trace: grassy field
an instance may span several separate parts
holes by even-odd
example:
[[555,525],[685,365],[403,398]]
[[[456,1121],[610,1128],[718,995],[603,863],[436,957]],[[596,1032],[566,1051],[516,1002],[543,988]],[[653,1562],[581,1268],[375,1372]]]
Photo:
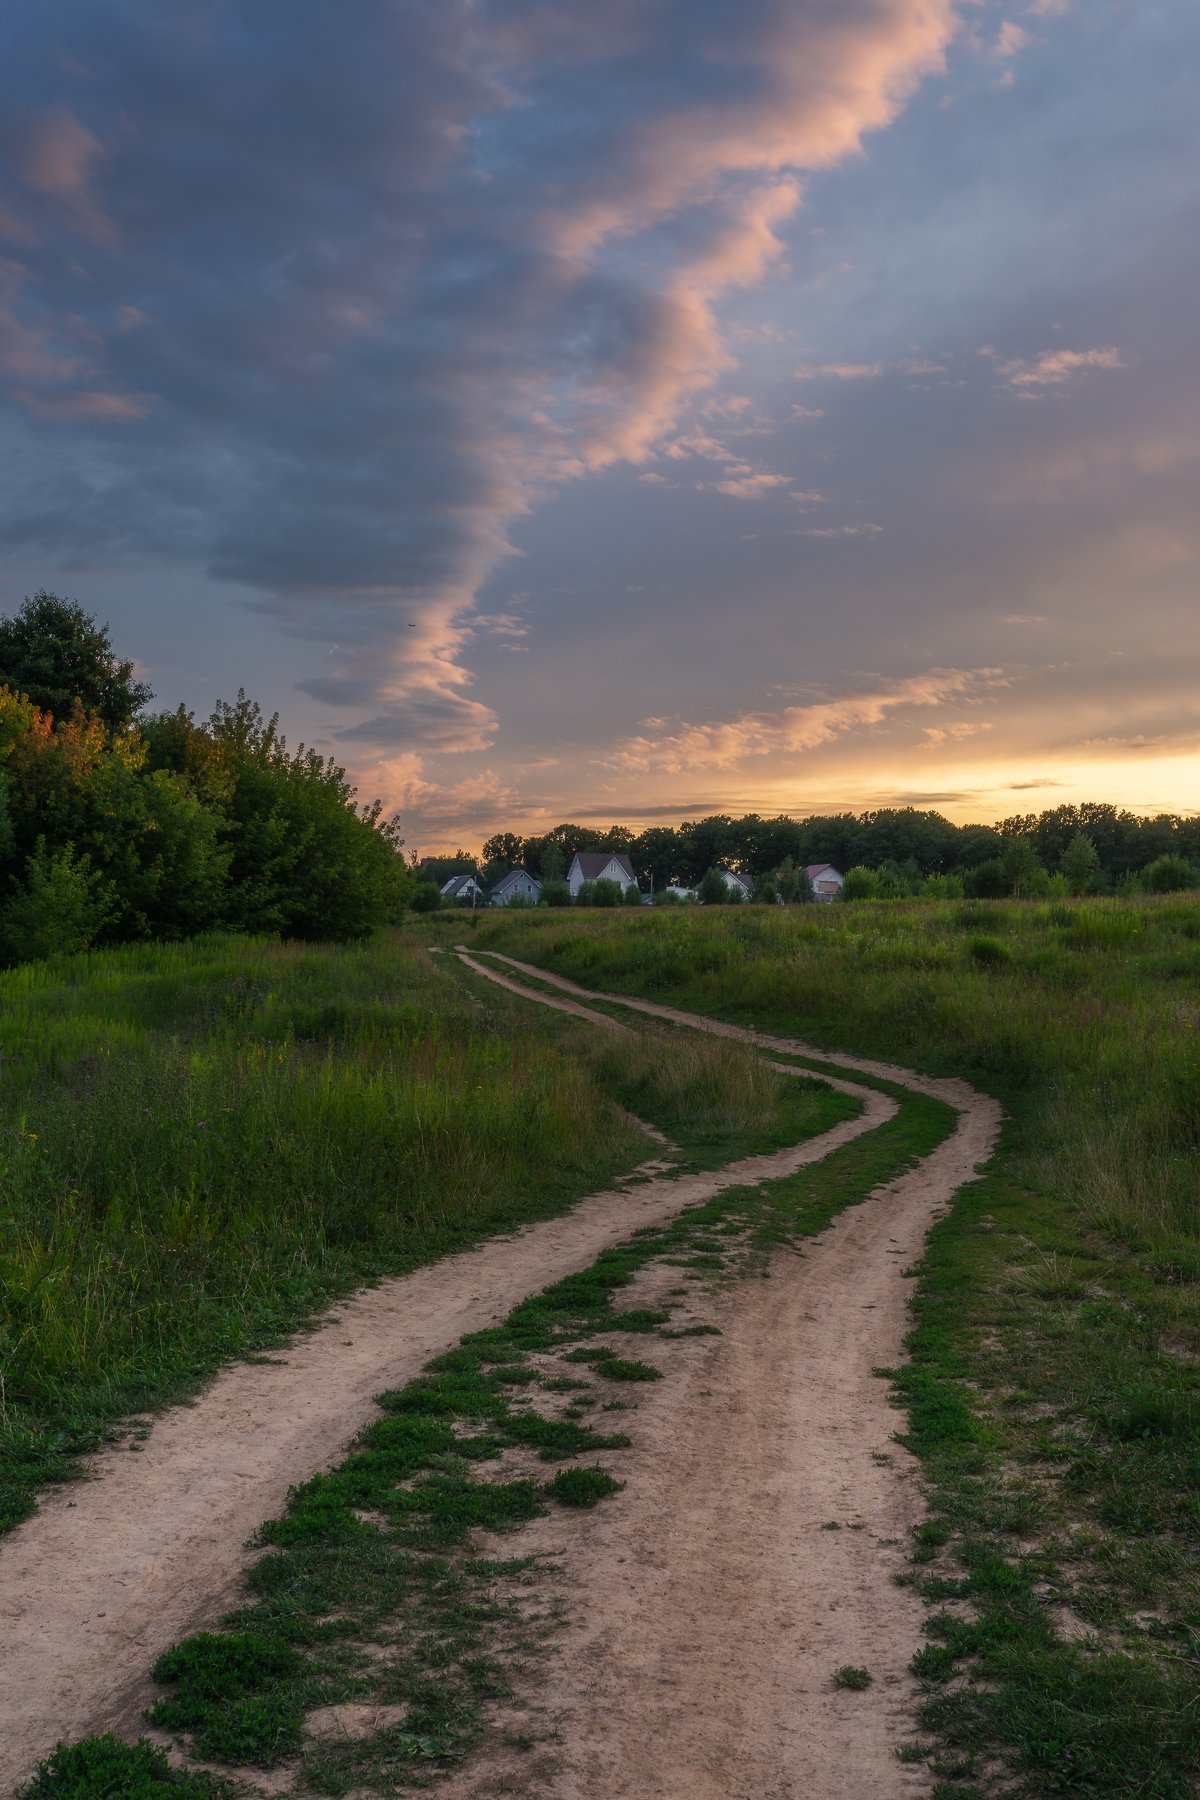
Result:
[[114,1421],[181,1395],[230,1357],[268,1345],[334,1298],[375,1275],[400,1272],[486,1233],[550,1213],[644,1159],[648,1144],[628,1109],[668,1130],[694,1160],[718,1160],[790,1128],[798,1102],[794,1087],[728,1046],[702,1046],[671,1059],[644,1033],[605,1038],[444,970],[420,942],[387,938],[363,948],[300,947],[226,939],[180,947],[133,948],[13,971],[0,977],[0,1526],[25,1516],[40,1483],[69,1474]]
[[597,986],[649,996],[841,1049],[885,1055],[931,1072],[961,1074],[1002,1099],[1010,1115],[999,1159],[933,1232],[918,1295],[912,1362],[898,1377],[913,1446],[924,1458],[936,1509],[918,1544],[911,1578],[930,1601],[930,1644],[917,1660],[940,1800],[992,1792],[997,1781],[1028,1795],[1146,1795],[1175,1800],[1197,1792],[1200,1683],[1200,1295],[1200,902],[1146,899],[1134,902],[920,904],[578,916],[489,916],[471,939]]

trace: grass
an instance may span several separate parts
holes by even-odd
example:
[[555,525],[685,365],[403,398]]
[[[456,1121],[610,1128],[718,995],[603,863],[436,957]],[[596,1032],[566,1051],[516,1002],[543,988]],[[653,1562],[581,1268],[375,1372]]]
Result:
[[416,944],[389,938],[355,949],[225,940],[96,954],[0,975],[0,1530],[28,1515],[39,1485],[74,1474],[79,1458],[121,1422],[187,1393],[229,1358],[264,1349],[365,1279],[400,1273],[488,1233],[550,1214],[646,1159],[647,1143],[629,1109],[671,1131],[690,1161],[722,1161],[750,1137],[803,1137],[818,1091],[774,1077],[720,1045],[687,1054],[682,1068],[662,1051],[661,1034],[629,1034],[606,1044],[492,988],[476,994]]
[[[1200,1777],[1200,1377],[1200,1003],[1200,901],[1145,897],[1137,900],[949,906],[924,903],[559,919],[551,915],[485,921],[476,942],[612,991],[636,993],[846,1051],[888,1056],[936,1074],[961,1074],[1002,1099],[1009,1114],[999,1157],[933,1229],[919,1275],[911,1363],[893,1374],[908,1417],[905,1439],[923,1459],[934,1512],[914,1543],[913,1580],[930,1604],[930,1641],[915,1665],[925,1690],[920,1721],[937,1769],[980,1765],[1011,1794],[1192,1797]],[[941,1610],[949,1598],[965,1605],[965,1620]],[[944,1795],[982,1791],[941,1781]]]
[[[949,1108],[915,1097],[886,1125],[791,1179],[727,1191],[661,1227],[644,1228],[585,1268],[525,1300],[499,1325],[467,1335],[406,1387],[380,1397],[381,1417],[362,1432],[342,1465],[291,1490],[285,1511],[258,1533],[264,1554],[249,1569],[245,1602],[215,1631],[200,1632],[169,1651],[154,1668],[164,1692],[148,1716],[177,1736],[192,1755],[229,1768],[285,1766],[298,1791],[334,1795],[425,1786],[436,1772],[460,1761],[502,1711],[514,1669],[552,1651],[559,1618],[539,1559],[520,1554],[520,1527],[555,1504],[583,1513],[621,1491],[620,1456],[629,1439],[559,1412],[558,1397],[574,1402],[585,1374],[605,1380],[613,1364],[662,1379],[662,1372],[619,1356],[612,1339],[683,1337],[695,1329],[671,1324],[697,1291],[689,1288],[655,1309],[625,1305],[622,1291],[653,1262],[669,1267],[704,1247],[712,1281],[753,1274],[772,1250],[824,1230],[831,1218],[928,1153],[951,1126]],[[397,1720],[359,1740],[331,1742],[306,1725],[320,1707],[347,1703],[395,1709]],[[847,1115],[853,1104],[826,1089],[820,1129]],[[64,1800],[45,1767],[37,1800]],[[497,1556],[496,1535],[513,1536],[515,1555]],[[84,1786],[70,1800],[100,1800],[102,1789]],[[600,1400],[604,1390],[590,1380],[585,1397]]]

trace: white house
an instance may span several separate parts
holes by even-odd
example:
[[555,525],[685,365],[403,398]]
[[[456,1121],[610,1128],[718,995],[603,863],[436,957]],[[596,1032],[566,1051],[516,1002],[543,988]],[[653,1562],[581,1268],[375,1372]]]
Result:
[[492,905],[508,905],[516,898],[535,906],[541,894],[541,883],[522,868],[514,868],[498,881],[491,890],[490,900]]
[[616,882],[623,891],[631,885],[637,885],[636,877],[628,857],[623,853],[607,851],[581,851],[574,854],[567,876],[567,882],[572,898],[577,897],[580,888],[585,881],[592,882],[603,879]]
[[753,885],[750,879],[733,870],[722,868],[717,871],[724,880],[727,890],[730,894],[747,902],[751,899]]
[[484,891],[472,874],[461,874],[452,877],[442,885],[441,892],[443,898],[473,905],[483,903],[486,898]]
[[812,886],[814,901],[835,901],[840,894],[844,879],[841,873],[827,863],[815,863],[807,866],[806,871]]

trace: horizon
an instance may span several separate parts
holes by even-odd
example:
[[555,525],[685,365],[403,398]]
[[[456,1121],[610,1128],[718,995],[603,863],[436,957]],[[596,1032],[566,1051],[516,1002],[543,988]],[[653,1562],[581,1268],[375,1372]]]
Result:
[[208,711],[241,686],[401,818],[408,848],[435,856],[507,829],[535,836],[561,821],[640,828],[724,813],[798,817],[911,806],[963,825],[1091,801],[1146,815],[1200,811],[1198,630],[1200,403],[1193,295],[1200,272],[1200,128],[1192,88],[1200,15],[1172,0],[1012,0],[751,0],[739,7],[599,0],[583,16],[539,4],[296,5],[279,21],[233,0],[193,0],[152,21],[130,0],[18,4],[0,27],[0,457],[0,612],[42,586],[80,599],[155,689],[158,705]]

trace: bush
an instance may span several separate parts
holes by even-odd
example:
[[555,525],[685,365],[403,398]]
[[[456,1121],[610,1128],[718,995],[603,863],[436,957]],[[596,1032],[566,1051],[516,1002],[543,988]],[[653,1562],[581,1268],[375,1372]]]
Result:
[[22,1790],[20,1800],[210,1800],[229,1792],[228,1785],[207,1775],[187,1773],[172,1768],[165,1753],[143,1738],[131,1745],[107,1734],[70,1745],[60,1744],[40,1766],[31,1782]]
[[970,956],[977,962],[986,966],[1005,963],[1011,960],[1011,952],[1002,940],[994,936],[981,934],[972,938],[969,945]]
[[591,904],[597,907],[618,907],[622,904],[623,892],[621,885],[616,881],[601,877],[592,884],[593,890]]
[[415,886],[409,902],[412,911],[419,914],[429,914],[439,910],[442,905],[442,896],[438,887],[431,882],[419,881]]
[[640,907],[642,903],[642,896],[640,888],[635,884],[631,883],[625,888],[622,903],[626,907]]
[[970,899],[1003,898],[1010,892],[1011,884],[1007,877],[1003,863],[998,857],[984,861],[964,872],[963,879],[964,894]]
[[559,908],[569,906],[571,902],[570,888],[564,879],[552,879],[543,882],[540,899],[542,904],[548,907]]
[[699,885],[698,896],[701,903],[709,906],[730,904],[732,900],[732,893],[723,871],[713,866],[706,872]]
[[1148,892],[1160,894],[1193,889],[1200,885],[1200,872],[1189,862],[1178,855],[1165,854],[1149,864],[1142,872],[1142,884]]
[[40,961],[56,954],[69,954],[90,948],[117,907],[110,887],[92,869],[86,858],[77,856],[69,846],[51,855],[43,839],[39,839],[34,855],[27,860],[25,885],[14,893],[0,910],[0,945],[8,962]]
[[879,877],[875,871],[858,864],[847,871],[840,894],[840,899],[845,902],[879,899],[881,893],[881,885]]

